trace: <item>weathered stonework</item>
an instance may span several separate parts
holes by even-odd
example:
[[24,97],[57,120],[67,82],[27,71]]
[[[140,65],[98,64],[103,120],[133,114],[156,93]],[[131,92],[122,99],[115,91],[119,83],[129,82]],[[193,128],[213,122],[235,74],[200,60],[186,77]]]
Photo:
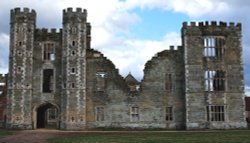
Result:
[[[8,83],[7,128],[33,129],[46,127],[48,109],[56,109],[55,119],[56,123],[55,127],[64,130],[86,130],[94,128],[152,128],[175,129],[225,129],[246,128],[244,109],[244,92],[241,38],[241,25],[221,23],[217,26],[216,22],[208,23],[191,24],[183,23],[182,32],[182,46],[175,47],[171,46],[170,49],[158,53],[145,64],[143,81],[138,82],[130,75],[124,79],[111,61],[106,58],[103,54],[91,48],[91,27],[87,20],[87,11],[77,7],[76,12],[71,8],[63,10],[63,26],[61,30],[36,29],[36,14],[34,10],[16,8],[11,11],[10,46],[10,54]],[[205,84],[207,79],[203,76],[208,72],[212,74],[213,83]],[[203,41],[208,37],[210,45]],[[210,56],[206,51],[211,51]],[[204,89],[212,88],[208,91]],[[206,49],[207,45],[211,46]],[[213,39],[219,40],[215,42]]]

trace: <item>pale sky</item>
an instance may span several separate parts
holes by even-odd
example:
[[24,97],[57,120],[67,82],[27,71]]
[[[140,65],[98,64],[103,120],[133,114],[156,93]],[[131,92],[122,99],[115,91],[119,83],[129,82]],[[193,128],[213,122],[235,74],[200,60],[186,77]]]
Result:
[[9,25],[10,9],[17,7],[27,7],[36,10],[37,14],[37,28],[56,28],[58,29],[62,27],[62,10],[68,7],[79,7],[87,9],[88,13],[88,21],[92,26],[92,48],[100,51],[116,65],[119,70],[121,75],[126,76],[130,71],[140,81],[143,76],[143,71],[145,63],[153,57],[156,53],[166,49],[171,45],[177,46],[181,44],[180,33],[182,22],[187,21],[220,21],[242,23],[243,47],[243,56],[246,88],[246,94],[250,96],[250,47],[250,17],[246,15],[250,13],[250,0],[161,0],[52,0],[5,0],[0,2],[0,73],[8,73],[9,30]]

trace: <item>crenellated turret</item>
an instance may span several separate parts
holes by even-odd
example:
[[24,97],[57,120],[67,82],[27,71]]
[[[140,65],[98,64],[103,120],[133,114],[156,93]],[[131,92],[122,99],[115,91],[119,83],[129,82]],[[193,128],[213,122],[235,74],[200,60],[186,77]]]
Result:
[[[186,22],[183,23],[182,32],[182,43],[184,48],[185,70],[186,116],[186,122],[187,129],[202,128],[219,128],[221,127],[228,128],[245,128],[244,107],[244,103],[242,99],[244,99],[244,80],[242,58],[242,52],[241,37],[242,39],[241,23],[231,23],[211,21],[211,22],[206,21],[204,22],[192,22],[189,24]],[[215,117],[213,114],[219,110],[224,112],[220,112],[220,118]],[[238,112],[236,121],[236,117],[229,114],[224,114],[228,112]],[[228,105],[237,100],[237,104],[228,106]],[[197,106],[203,107],[205,108],[197,108]],[[203,118],[206,120],[201,120]]]
[[[36,22],[36,12],[25,7],[22,11],[19,7],[11,10],[10,35],[10,56],[9,65],[8,88],[8,93],[7,97],[10,104],[7,105],[9,109],[7,115],[7,127],[13,127],[17,122],[19,123],[17,128],[32,128],[31,113],[32,113],[31,102],[30,103],[32,96],[32,87],[33,87],[32,83],[33,77],[32,79],[33,69],[33,60],[34,38],[34,34]],[[22,105],[24,106],[20,106],[21,103],[26,103]]]
[[[62,57],[62,80],[64,85],[65,85],[62,98],[62,112],[65,117],[62,117],[61,128],[69,129],[76,128],[85,128],[86,120],[85,121],[86,104],[85,106],[86,92],[85,90],[86,86],[86,49],[89,49],[90,47],[91,32],[90,31],[91,27],[89,23],[87,23],[87,11],[84,9],[78,8],[74,12],[72,8],[68,8],[65,10],[63,10],[63,29],[62,40],[63,44]],[[67,121],[71,120],[71,122]]]
[[85,9],[80,8],[76,8],[76,11],[73,11],[73,8],[66,8],[68,9],[64,9],[63,12],[63,24],[66,23],[77,23],[86,22],[87,20],[87,10]]

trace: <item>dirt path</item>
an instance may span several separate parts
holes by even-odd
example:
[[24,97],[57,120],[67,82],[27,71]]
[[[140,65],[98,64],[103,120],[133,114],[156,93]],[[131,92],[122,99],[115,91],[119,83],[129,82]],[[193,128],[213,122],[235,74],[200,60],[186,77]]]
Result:
[[23,131],[13,131],[14,133],[14,135],[11,135],[4,138],[0,139],[0,143],[46,143],[46,141],[48,138],[56,136],[60,134],[60,131],[56,130],[25,130]]

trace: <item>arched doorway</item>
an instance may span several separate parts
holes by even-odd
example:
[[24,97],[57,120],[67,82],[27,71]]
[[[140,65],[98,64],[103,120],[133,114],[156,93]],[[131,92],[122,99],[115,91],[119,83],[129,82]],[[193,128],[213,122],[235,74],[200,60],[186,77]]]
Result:
[[54,105],[50,103],[47,103],[43,104],[37,108],[36,127],[37,128],[57,128],[58,124],[58,108]]

